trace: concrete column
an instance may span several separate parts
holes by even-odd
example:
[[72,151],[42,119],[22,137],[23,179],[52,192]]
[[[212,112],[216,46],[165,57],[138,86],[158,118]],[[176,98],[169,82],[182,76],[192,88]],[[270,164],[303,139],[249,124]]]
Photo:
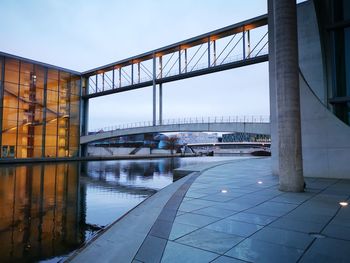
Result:
[[152,95],[153,103],[153,126],[156,126],[156,57],[154,53],[153,58],[153,97]]
[[277,118],[279,142],[278,144],[279,152],[279,189],[283,191],[301,192],[304,188],[302,161],[301,128],[300,115],[300,105],[298,59],[297,26],[296,1],[290,0],[274,0],[273,4],[274,16],[274,30],[275,62],[277,106]]
[[159,86],[159,124],[161,125],[163,124],[162,117],[163,119],[162,114],[162,83],[160,83]]
[[[81,114],[80,114],[81,136],[89,135],[88,134],[88,128],[89,110],[89,99],[81,99],[80,104],[80,108]],[[87,156],[87,144],[81,144],[80,147],[80,156],[85,157],[83,156]]]
[[83,136],[88,135],[88,128],[89,110],[89,99],[84,99],[81,101],[82,105],[82,134]]
[[275,68],[275,60],[274,37],[274,25],[273,4],[273,0],[268,0],[268,23],[269,57],[269,84],[270,106],[270,112],[271,134],[271,149],[272,171],[273,175],[278,175],[279,166],[278,159],[279,154],[278,149],[278,137],[277,114],[277,105],[276,88],[275,81],[276,77]]

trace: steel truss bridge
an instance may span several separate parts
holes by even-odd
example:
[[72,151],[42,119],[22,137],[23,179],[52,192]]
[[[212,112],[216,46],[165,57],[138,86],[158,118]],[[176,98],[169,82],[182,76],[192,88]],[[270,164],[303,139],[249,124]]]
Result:
[[242,132],[268,135],[270,132],[270,126],[269,117],[259,116],[231,116],[229,117],[205,117],[181,119],[172,119],[164,121],[162,124],[155,125],[151,122],[141,122],[132,124],[107,127],[102,130],[81,137],[80,143],[83,144],[110,139],[122,136],[151,133],[178,132]]
[[[152,125],[163,125],[162,108],[162,84],[169,82],[240,67],[268,61],[268,40],[267,15],[263,15],[204,34],[161,48],[139,55],[87,71],[83,73],[83,89],[82,100],[83,114],[82,118],[83,122],[82,129],[84,135],[88,135],[88,105],[89,99],[116,93],[128,91],[149,86],[153,86],[153,116]],[[157,84],[159,87],[158,122],[157,120]],[[82,142],[86,141],[83,135]]]

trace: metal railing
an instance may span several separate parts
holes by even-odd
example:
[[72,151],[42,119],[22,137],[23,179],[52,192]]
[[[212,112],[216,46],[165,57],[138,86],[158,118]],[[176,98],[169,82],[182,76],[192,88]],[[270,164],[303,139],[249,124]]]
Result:
[[[159,119],[155,126],[171,125],[186,124],[193,124],[216,123],[270,123],[270,116],[262,115],[240,115],[238,116],[225,116],[203,117],[176,118],[170,119],[165,119],[160,123]],[[136,122],[117,125],[111,126],[106,126],[102,128],[90,130],[89,132],[97,133],[108,132],[116,130],[119,130],[135,128],[148,127],[153,126],[153,121],[142,121],[140,122]]]
[[[187,69],[183,66],[179,74],[179,69],[169,70],[163,77],[158,74],[157,79],[162,79],[162,78],[174,76],[184,74],[218,66],[240,61],[244,61],[246,59],[254,58],[260,56],[268,54],[268,48],[264,47],[259,50],[254,50],[244,58],[242,54],[237,54],[229,56],[224,58],[218,59],[209,67],[207,62],[205,63],[196,64],[193,68],[191,65],[187,65]],[[146,76],[139,79],[136,77],[133,84],[131,84],[131,80],[129,81],[117,81],[116,82],[113,88],[111,85],[105,85],[104,88],[100,87],[96,87],[96,83],[93,81],[89,85],[89,93],[95,93],[97,88],[97,92],[100,92],[108,90],[116,89],[128,86],[130,86],[142,83],[149,81],[152,81],[152,77]]]

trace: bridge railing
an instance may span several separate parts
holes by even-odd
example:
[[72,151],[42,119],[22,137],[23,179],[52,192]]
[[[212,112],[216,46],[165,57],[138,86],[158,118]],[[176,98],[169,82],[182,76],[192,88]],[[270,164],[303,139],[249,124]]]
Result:
[[[180,118],[164,119],[161,123],[158,119],[156,126],[166,125],[191,124],[218,123],[270,123],[270,116],[262,115],[240,115],[238,116],[225,116],[203,117],[196,117]],[[136,122],[116,125],[110,126],[106,126],[102,128],[90,130],[90,132],[97,133],[107,132],[117,130],[136,128],[147,127],[153,126],[153,121]]]

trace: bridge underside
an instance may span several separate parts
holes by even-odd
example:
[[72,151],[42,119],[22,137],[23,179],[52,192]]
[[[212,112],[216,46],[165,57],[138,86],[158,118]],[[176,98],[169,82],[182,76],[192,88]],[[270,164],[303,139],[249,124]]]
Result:
[[270,135],[270,123],[250,123],[217,123],[177,124],[163,125],[122,129],[82,136],[80,140],[80,144],[86,144],[97,141],[100,141],[117,137],[130,135],[141,134],[154,133],[177,132],[243,132]]

